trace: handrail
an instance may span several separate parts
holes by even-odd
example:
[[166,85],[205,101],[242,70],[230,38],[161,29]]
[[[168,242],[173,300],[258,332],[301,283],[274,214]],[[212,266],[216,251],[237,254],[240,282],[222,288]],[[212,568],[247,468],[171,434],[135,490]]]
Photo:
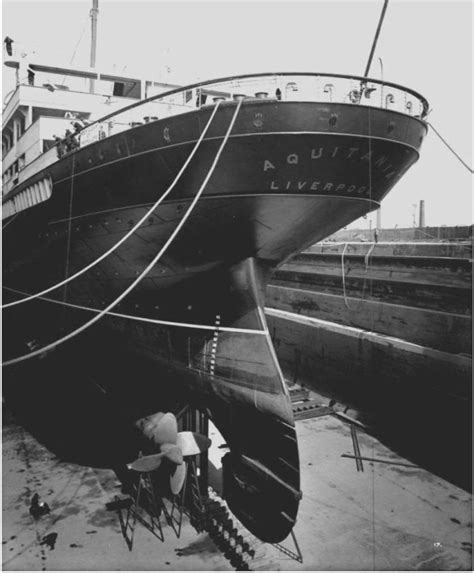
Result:
[[410,94],[416,98],[422,103],[423,109],[422,117],[425,117],[428,112],[429,106],[428,102],[422,95],[415,91],[395,83],[383,81],[363,76],[328,73],[300,72],[270,72],[266,73],[259,73],[230,76],[204,81],[173,89],[139,101],[131,104],[113,112],[88,124],[87,127],[100,123],[125,112],[150,102],[194,89],[221,83],[245,79],[251,79],[263,77],[285,77],[290,76],[313,77],[324,77],[354,80],[362,84],[369,83],[374,83],[383,86],[395,88]]
[[[302,89],[301,101],[306,101],[304,98],[317,102],[327,100],[326,96],[320,93],[327,94],[330,102],[379,108],[384,109],[390,106],[392,110],[423,120],[427,115],[429,107],[427,100],[416,91],[391,82],[387,82],[363,76],[331,73],[299,72],[271,72],[236,75],[195,83],[175,88],[135,102],[110,112],[86,125],[75,134],[80,136],[80,146],[83,147],[97,140],[104,130],[102,124],[113,118],[118,118],[133,110],[141,110],[149,104],[162,104],[169,107],[165,116],[172,116],[195,107],[193,103],[187,105],[177,101],[173,96],[192,91],[191,97],[202,94],[212,97],[231,97],[238,90],[247,90],[251,87],[256,96],[260,91],[268,93],[268,84],[283,87],[284,78],[291,78],[296,81],[287,81],[286,88],[291,85],[297,91],[297,86]],[[107,137],[113,134],[112,129],[117,132],[113,125],[126,129],[135,125],[136,119],[141,124],[143,117],[122,121],[109,122]],[[380,100],[370,96],[374,90],[380,91]],[[202,107],[203,103],[200,97],[196,103],[198,108]],[[286,92],[277,99],[289,99]],[[388,89],[395,90],[395,94],[387,93]],[[290,100],[295,101],[294,96],[290,92]],[[323,86],[324,80],[331,80],[327,84]],[[256,85],[261,78],[262,86]],[[150,115],[154,120],[154,109]],[[415,113],[415,105],[420,108]],[[3,197],[9,196],[13,189]],[[396,95],[396,104],[392,96]],[[161,114],[157,109],[157,116]],[[37,160],[45,155],[41,154]]]

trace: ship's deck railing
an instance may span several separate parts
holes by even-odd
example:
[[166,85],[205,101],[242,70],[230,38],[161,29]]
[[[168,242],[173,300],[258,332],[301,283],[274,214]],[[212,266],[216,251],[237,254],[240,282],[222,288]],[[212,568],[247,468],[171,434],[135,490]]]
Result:
[[122,109],[104,116],[85,127],[80,133],[80,145],[84,146],[97,140],[148,122],[172,116],[211,104],[218,98],[230,100],[242,97],[279,100],[284,101],[305,101],[327,103],[336,103],[387,109],[422,119],[426,116],[428,109],[428,101],[416,92],[396,84],[363,77],[334,74],[300,73],[268,73],[229,77],[195,84],[171,90],[132,104]]

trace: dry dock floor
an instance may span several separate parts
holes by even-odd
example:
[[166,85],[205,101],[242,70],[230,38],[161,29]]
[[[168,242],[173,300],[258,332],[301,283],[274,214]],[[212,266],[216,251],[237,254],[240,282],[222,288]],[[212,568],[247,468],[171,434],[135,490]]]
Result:
[[[347,422],[329,415],[297,422],[301,461],[303,497],[295,532],[304,560],[302,564],[290,559],[271,545],[267,546],[268,562],[282,570],[472,570],[472,510],[471,495],[400,457],[359,428],[357,434],[361,457],[382,460],[375,462],[363,459],[358,471],[354,457],[353,432]],[[186,520],[180,538],[165,527],[165,541],[161,542],[143,527],[137,525],[132,552],[126,545],[116,513],[104,507],[121,491],[115,474],[109,470],[86,468],[60,461],[21,427],[10,424],[3,427],[3,570],[233,570],[229,563],[206,534],[197,534]],[[35,520],[29,513],[30,501],[35,492],[50,506],[50,513]],[[439,448],[455,446],[440,443]],[[264,559],[261,569],[267,569]],[[283,543],[292,548],[288,540]]]

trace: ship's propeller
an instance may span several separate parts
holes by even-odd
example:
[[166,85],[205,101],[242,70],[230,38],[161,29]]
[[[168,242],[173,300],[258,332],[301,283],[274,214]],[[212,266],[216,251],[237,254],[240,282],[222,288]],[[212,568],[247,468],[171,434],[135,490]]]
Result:
[[143,432],[144,436],[158,446],[160,450],[158,453],[142,456],[127,465],[129,469],[140,472],[149,472],[157,470],[161,466],[164,459],[170,461],[170,489],[173,494],[178,494],[183,486],[187,469],[183,462],[185,457],[197,455],[206,452],[212,442],[209,438],[201,434],[189,431],[178,432],[177,419],[173,413],[159,413],[137,421],[136,425]]

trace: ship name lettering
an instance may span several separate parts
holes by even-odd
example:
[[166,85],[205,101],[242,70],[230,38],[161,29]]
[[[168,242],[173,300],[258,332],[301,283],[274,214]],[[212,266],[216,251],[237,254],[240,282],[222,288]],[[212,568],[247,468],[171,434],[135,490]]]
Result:
[[[301,180],[287,180],[279,183],[273,179],[270,184],[270,190],[289,190],[293,188],[293,190],[301,191],[305,189],[312,191],[339,192],[346,191],[349,195],[355,192],[359,195],[362,195],[367,192],[367,186],[358,186],[354,184],[349,185],[346,183],[341,183],[337,184],[329,181],[328,182]],[[394,175],[394,171],[387,175]]]
[[359,150],[359,148],[351,147],[349,150],[348,156],[347,157],[348,159],[351,158],[354,153]]
[[[348,159],[357,159],[357,153],[361,153],[359,147],[353,147],[347,148],[337,146],[327,149],[323,147],[311,149],[310,160],[320,159],[325,156],[330,159],[338,157]],[[384,155],[374,158],[374,150],[370,150],[359,156],[359,161],[366,161],[373,160],[374,166],[379,168],[382,172],[386,173],[393,169],[393,165],[388,161],[388,157]],[[282,166],[282,160],[278,160],[274,163],[268,159],[264,159],[263,164],[263,171],[274,170]],[[291,153],[286,156],[286,161],[282,158],[284,163],[291,165],[298,165],[300,162],[300,154],[296,153]]]

